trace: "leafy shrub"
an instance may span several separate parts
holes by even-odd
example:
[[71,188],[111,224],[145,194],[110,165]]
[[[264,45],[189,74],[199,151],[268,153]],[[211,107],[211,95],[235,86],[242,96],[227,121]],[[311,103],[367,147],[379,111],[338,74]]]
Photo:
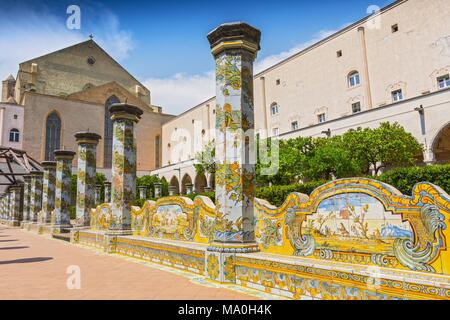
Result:
[[406,195],[412,195],[412,190],[415,184],[421,182],[430,182],[440,187],[449,194],[450,192],[450,165],[429,165],[431,166],[417,167],[409,167],[392,169],[384,173],[378,177],[373,178],[393,186]]
[[186,195],[182,195],[189,198],[192,200],[197,196],[204,196],[209,197],[214,203],[215,201],[215,192],[211,191],[212,192],[197,193],[193,193]]
[[256,197],[262,199],[266,200],[272,204],[272,205],[279,206],[284,202],[289,194],[295,192],[302,193],[310,195],[313,190],[327,182],[322,180],[320,181],[312,181],[302,184],[296,184],[281,186],[261,187],[256,189]]

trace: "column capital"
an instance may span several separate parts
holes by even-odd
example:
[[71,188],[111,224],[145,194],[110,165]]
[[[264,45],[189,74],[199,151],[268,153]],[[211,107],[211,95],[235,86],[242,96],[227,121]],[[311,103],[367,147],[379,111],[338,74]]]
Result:
[[43,172],[41,171],[32,171],[30,172],[30,176],[31,178],[35,177],[39,177],[38,178],[43,176]]
[[233,22],[231,23],[226,23],[219,26],[208,34],[207,37],[209,41],[212,53],[215,56],[224,51],[230,49],[241,49],[246,50],[256,55],[260,48],[261,31],[255,28],[246,23],[240,22]]
[[104,186],[111,186],[111,182],[105,181],[104,184]]
[[11,185],[9,188],[9,190],[13,190],[11,191],[17,190],[21,190],[22,186],[22,184],[13,184],[15,185]]
[[75,134],[76,142],[79,144],[92,144],[97,145],[101,137],[99,134],[91,132],[78,132],[76,133]]
[[130,104],[124,103],[115,103],[117,104],[113,104],[109,107],[109,111],[111,115],[111,119],[113,120],[120,119],[131,120],[135,122],[138,122],[144,112],[141,109],[136,106]]
[[63,159],[68,159],[72,160],[74,157],[76,153],[72,151],[64,150],[55,150],[54,152],[55,158],[56,160]]
[[42,168],[43,166],[44,170],[47,170],[56,169],[56,161],[45,161],[41,162]]

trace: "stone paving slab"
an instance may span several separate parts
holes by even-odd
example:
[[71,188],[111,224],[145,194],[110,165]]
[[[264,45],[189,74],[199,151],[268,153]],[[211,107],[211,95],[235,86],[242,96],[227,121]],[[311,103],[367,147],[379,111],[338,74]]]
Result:
[[[0,299],[148,299],[174,300],[195,299],[221,300],[248,299],[257,299],[257,296],[209,284],[204,285],[193,282],[190,278],[140,263],[135,263],[117,256],[109,256],[58,240],[52,239],[23,230],[0,226]],[[81,289],[68,289],[66,284],[68,279],[67,268],[72,265],[79,266],[81,273]]]

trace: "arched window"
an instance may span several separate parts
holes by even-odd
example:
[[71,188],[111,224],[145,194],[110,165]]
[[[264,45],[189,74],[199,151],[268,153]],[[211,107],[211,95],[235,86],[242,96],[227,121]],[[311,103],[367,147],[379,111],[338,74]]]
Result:
[[20,136],[19,130],[14,128],[15,129],[11,129],[9,133],[9,141],[12,142],[19,142]]
[[277,115],[279,112],[279,105],[275,102],[271,104],[271,106],[270,111],[272,116]]
[[54,161],[54,151],[60,149],[61,129],[61,120],[56,112],[51,112],[47,118],[46,123],[46,131],[45,154],[45,160],[50,161]]
[[360,75],[358,71],[352,71],[348,76],[348,83],[350,87],[354,87],[359,85],[360,83]]
[[113,95],[107,100],[105,104],[104,131],[104,168],[112,168],[112,155],[113,133],[113,123],[111,119],[111,115],[109,109],[110,106],[115,103],[120,103],[120,101],[117,97]]

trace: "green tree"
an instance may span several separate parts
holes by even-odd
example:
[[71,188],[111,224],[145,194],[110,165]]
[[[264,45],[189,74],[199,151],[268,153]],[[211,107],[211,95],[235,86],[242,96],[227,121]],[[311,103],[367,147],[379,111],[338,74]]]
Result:
[[351,153],[344,146],[342,136],[336,136],[331,138],[318,138],[314,140],[314,150],[307,158],[304,175],[307,180],[315,180],[341,178],[359,175],[359,167],[352,158]]
[[259,154],[256,169],[257,182],[261,185],[266,185],[270,183],[274,185],[286,185],[299,182],[301,180],[306,178],[305,174],[304,174],[307,168],[308,158],[313,152],[315,147],[313,139],[309,137],[299,137],[287,140],[278,140],[278,148],[273,145],[270,139],[261,142],[267,146],[268,156],[270,158],[272,152],[278,152],[279,156],[277,173],[273,175],[264,175],[261,173],[263,168],[268,166],[260,162],[261,158],[261,144],[258,144],[259,148]]
[[215,145],[213,141],[209,141],[205,146],[204,150],[201,151],[196,153],[195,158],[196,163],[194,164],[197,174],[204,174],[207,172],[211,174],[214,174],[216,170],[215,155]]
[[372,168],[376,176],[382,168],[396,166],[413,166],[417,161],[417,157],[423,149],[422,147],[412,135],[404,130],[404,128],[397,123],[383,122],[379,127],[374,129],[368,128],[362,128],[352,129],[342,135],[344,148],[350,152],[354,160],[360,168],[360,171],[366,174],[370,174]]

